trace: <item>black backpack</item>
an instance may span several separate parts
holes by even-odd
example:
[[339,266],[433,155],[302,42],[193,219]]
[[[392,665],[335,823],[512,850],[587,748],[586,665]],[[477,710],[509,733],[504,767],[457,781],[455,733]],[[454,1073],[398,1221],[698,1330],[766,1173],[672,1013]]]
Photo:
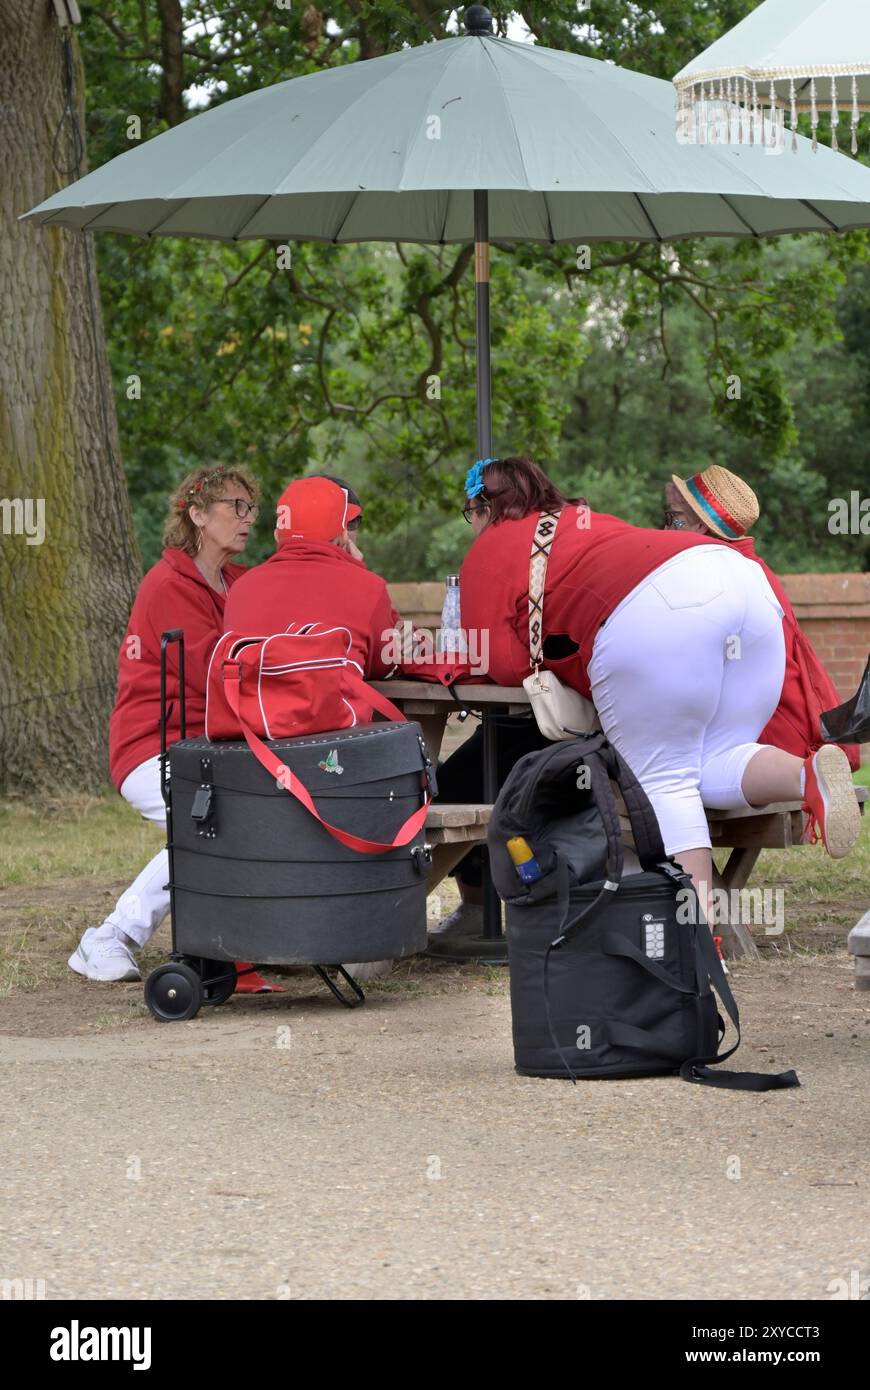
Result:
[[[800,1085],[796,1074],[718,1073],[709,1068],[731,1056],[740,1044],[739,1014],[691,879],[665,853],[655,813],[630,768],[602,734],[594,734],[523,757],[513,768],[494,806],[488,836],[492,878],[506,908],[515,1066],[521,1075],[580,1078],[629,1077],[678,1073],[687,1081],[740,1090],[762,1091]],[[621,789],[642,871],[623,877],[623,843],[612,783]],[[522,883],[505,843],[518,835],[526,838],[542,873],[536,882]],[[713,991],[717,993],[738,1035],[728,1051],[718,1053],[725,1031]]]

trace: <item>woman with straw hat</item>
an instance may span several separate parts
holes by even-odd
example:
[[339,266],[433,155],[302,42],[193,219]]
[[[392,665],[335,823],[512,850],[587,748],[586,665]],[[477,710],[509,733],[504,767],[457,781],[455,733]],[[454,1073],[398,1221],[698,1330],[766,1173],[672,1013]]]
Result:
[[[530,671],[529,596],[538,548],[545,543],[548,555],[539,609],[544,666],[595,704],[604,732],[629,763],[656,810],[667,852],[677,857],[704,897],[712,881],[711,841],[704,807],[728,809],[802,798],[811,817],[820,823],[827,852],[838,858],[854,847],[861,819],[843,751],[829,745],[807,760],[757,741],[780,701],[785,665],[783,611],[762,569],[716,537],[641,529],[563,497],[539,466],[527,457],[481,460],[466,479],[467,510],[475,535],[460,575],[462,627],[488,631],[490,678],[502,685],[517,686]],[[725,526],[737,520],[726,507]]]
[[[842,697],[800,626],[785,589],[778,577],[758,555],[750,533],[761,512],[756,494],[742,478],[720,465],[715,465],[685,480],[675,475],[666,487],[666,528],[700,533],[726,541],[747,558],[760,565],[783,611],[786,660],[784,679],[778,707],[758,738],[760,743],[783,749],[806,760],[822,748],[821,713],[838,705]],[[860,767],[860,751],[857,745],[842,745],[853,771]]]

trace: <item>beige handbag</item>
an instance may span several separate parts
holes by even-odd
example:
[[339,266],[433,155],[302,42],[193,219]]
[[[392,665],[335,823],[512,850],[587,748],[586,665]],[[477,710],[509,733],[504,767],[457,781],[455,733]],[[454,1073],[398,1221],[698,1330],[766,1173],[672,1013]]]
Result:
[[542,667],[542,629],[544,594],[548,560],[560,514],[541,512],[532,542],[529,576],[529,631],[530,663],[534,669],[522,682],[529,699],[532,711],[542,735],[553,741],[569,741],[578,733],[590,733],[600,728],[597,712],[592,702],[561,682],[552,672]]

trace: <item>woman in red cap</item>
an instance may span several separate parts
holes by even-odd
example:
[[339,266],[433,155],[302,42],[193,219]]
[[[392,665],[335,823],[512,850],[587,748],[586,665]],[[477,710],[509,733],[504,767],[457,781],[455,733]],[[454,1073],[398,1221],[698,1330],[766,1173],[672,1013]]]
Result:
[[226,607],[226,630],[263,634],[284,631],[291,622],[328,624],[346,628],[350,635],[350,654],[362,677],[376,679],[387,675],[395,663],[384,654],[392,650],[391,635],[401,619],[392,606],[385,580],[366,567],[352,537],[352,528],[360,513],[359,504],[351,501],[348,486],[319,474],[292,481],[277,501],[276,550],[265,562],[248,571],[234,588]]
[[703,894],[712,883],[712,854],[704,806],[726,809],[803,798],[809,816],[820,825],[826,849],[836,858],[848,853],[858,836],[860,817],[846,755],[831,745],[806,760],[758,740],[778,704],[785,668],[782,610],[761,568],[712,536],[638,528],[564,497],[534,461],[517,457],[482,461],[468,471],[466,511],[477,536],[461,566],[462,627],[489,631],[491,678],[503,685],[517,685],[530,673],[529,624],[530,565],[543,513],[553,517],[541,617],[544,665],[595,704],[604,731],[636,773],[657,813],[666,850],[678,858]]
[[[257,510],[257,483],[239,468],[199,468],[187,476],[172,497],[165,527],[163,555],[141,581],[119,655],[118,691],[109,726],[110,773],[117,790],[146,820],[165,825],[165,808],[160,789],[160,641],[163,631],[181,627],[185,638],[185,683],[187,735],[204,733],[205,685],[209,655],[224,629],[224,605],[232,585],[247,570],[232,561],[244,551]],[[71,969],[93,981],[116,981],[141,978],[133,951],[142,949],[169,909],[167,852],[164,848],[153,857],[100,926],[88,928],[68,962]],[[170,744],[180,736],[180,697],[177,647],[167,651],[168,716],[167,739]],[[271,989],[241,961],[236,966],[250,972],[240,977],[239,988],[245,992]]]

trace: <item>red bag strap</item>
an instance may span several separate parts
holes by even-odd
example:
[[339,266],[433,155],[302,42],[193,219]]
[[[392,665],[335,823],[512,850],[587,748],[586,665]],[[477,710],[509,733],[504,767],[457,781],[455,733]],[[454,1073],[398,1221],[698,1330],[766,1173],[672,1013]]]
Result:
[[[224,689],[227,700],[238,721],[248,746],[263,767],[336,839],[351,849],[362,852],[382,852],[406,845],[415,837],[424,824],[431,798],[427,795],[422,806],[408,817],[390,843],[372,841],[342,830],[325,821],[319,813],[308,790],[296,774],[292,773],[253,731],[241,716],[239,705],[239,671],[236,663],[228,662],[224,665]],[[384,712],[384,706],[400,719],[404,719],[395,707],[376,692],[368,689],[360,678],[355,679],[365,688],[366,698]]]
[[360,696],[371,706],[390,719],[402,722],[407,722],[403,713],[388,699],[370,686],[354,670],[346,669],[345,674],[348,684],[352,687],[356,694]]

